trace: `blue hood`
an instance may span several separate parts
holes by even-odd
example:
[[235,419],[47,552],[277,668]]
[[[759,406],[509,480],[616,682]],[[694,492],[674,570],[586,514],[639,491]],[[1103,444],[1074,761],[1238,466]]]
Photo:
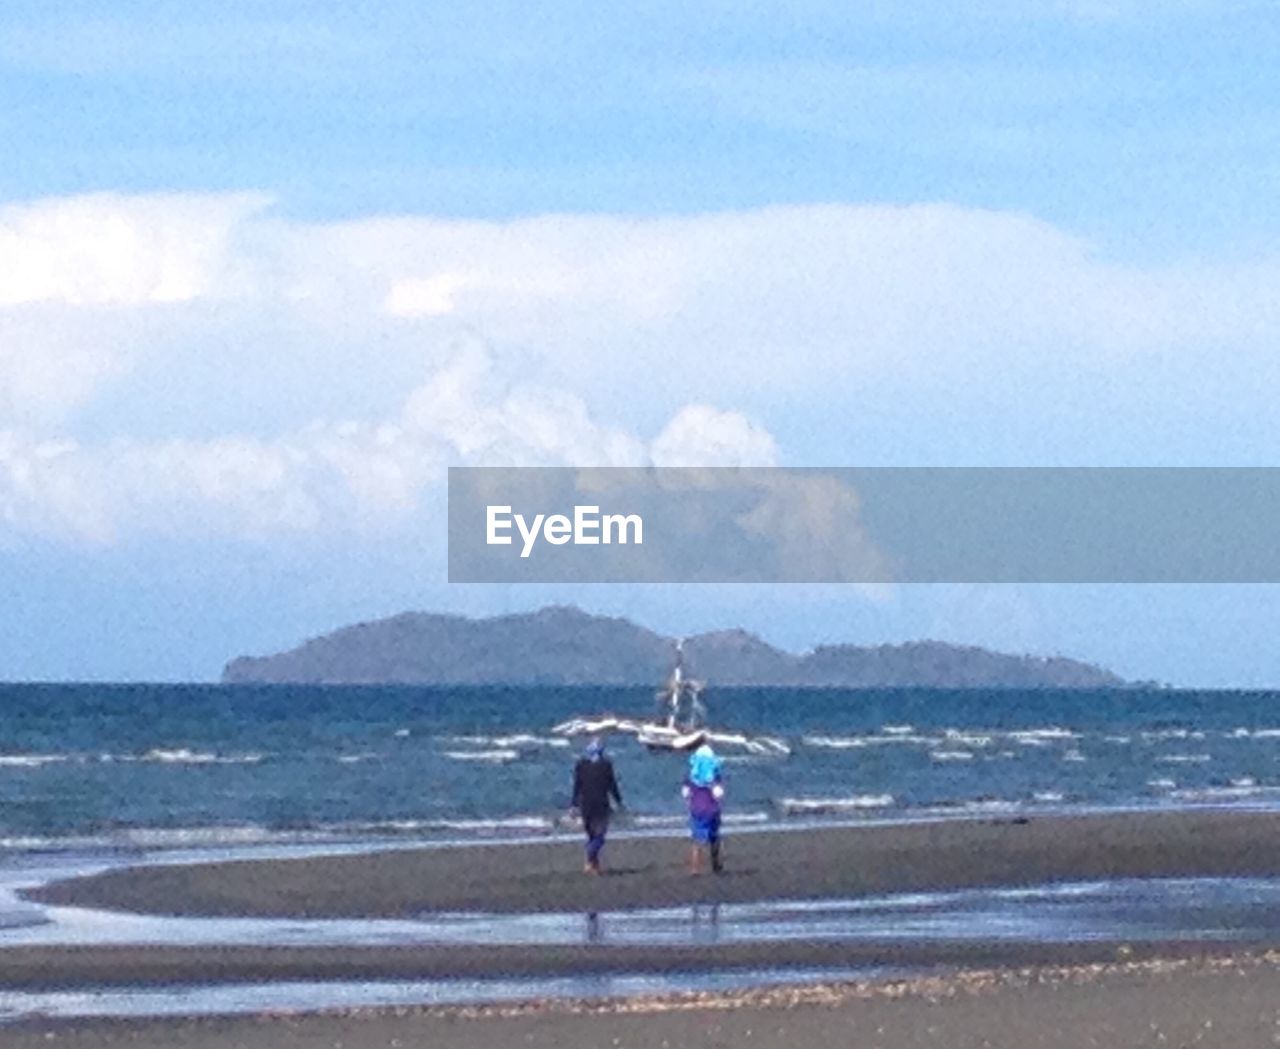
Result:
[[704,744],[698,748],[690,758],[689,765],[689,780],[695,786],[704,787],[711,786],[720,775],[721,762],[709,746]]

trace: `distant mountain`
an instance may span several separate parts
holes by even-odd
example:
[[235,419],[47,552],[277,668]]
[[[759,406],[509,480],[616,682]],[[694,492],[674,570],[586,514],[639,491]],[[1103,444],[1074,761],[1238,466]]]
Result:
[[[591,615],[576,608],[556,606],[535,612],[476,619],[444,614],[406,613],[382,620],[345,627],[276,655],[234,658],[223,671],[224,683],[617,684],[658,684],[671,666],[674,641],[620,618]],[[847,644],[822,646],[802,656],[786,652],[743,630],[725,630],[697,635],[685,641],[688,672],[715,685],[774,685],[870,687],[1119,687],[1128,683],[1105,669],[1067,658],[1000,654],[985,649],[928,641],[869,647]]]

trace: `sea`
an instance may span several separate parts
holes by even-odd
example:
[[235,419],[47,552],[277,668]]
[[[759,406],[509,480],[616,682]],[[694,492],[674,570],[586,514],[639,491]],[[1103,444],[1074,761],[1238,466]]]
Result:
[[[583,913],[425,914],[382,920],[217,918],[117,913],[39,903],[25,891],[56,880],[147,864],[177,864],[578,835],[568,811],[572,767],[584,739],[559,736],[553,727],[583,717],[645,718],[655,707],[648,688],[367,687],[43,684],[0,685],[0,949],[114,946],[369,946],[478,943],[688,945],[792,940],[891,943],[1188,943],[1272,945],[1280,922],[1280,878],[1117,879],[833,899]],[[783,745],[766,753],[724,742],[728,834],[772,828],[1135,809],[1276,807],[1280,802],[1280,693],[1183,691],[837,690],[746,688],[710,691],[711,726],[728,737],[771,737]],[[877,979],[929,970],[737,968],[410,981],[301,980],[69,987],[0,987],[0,1026],[52,1017],[145,1016],[647,994],[843,979]],[[637,835],[679,832],[684,755],[650,752],[626,734],[607,739],[627,803],[616,832]]]
[[[157,684],[17,684],[0,686],[0,852],[94,848],[147,850],[252,844],[490,839],[567,833],[572,765],[584,740],[559,737],[550,729],[575,717],[605,714],[642,719],[654,710],[653,690],[641,687],[350,687]],[[1280,803],[1280,693],[1120,689],[1102,691],[728,688],[708,692],[712,725],[728,734],[764,734],[783,741],[790,753],[761,754],[724,744],[728,828],[1008,813],[1205,806],[1270,807]],[[682,826],[683,755],[650,752],[628,735],[607,739],[627,806],[617,830],[657,832]]]

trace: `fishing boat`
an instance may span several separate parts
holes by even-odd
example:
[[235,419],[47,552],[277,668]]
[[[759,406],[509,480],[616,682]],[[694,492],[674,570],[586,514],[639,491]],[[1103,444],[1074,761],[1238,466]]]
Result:
[[605,715],[587,718],[575,718],[552,727],[552,733],[564,736],[599,735],[615,732],[631,734],[652,752],[690,751],[705,742],[739,748],[749,753],[786,756],[791,749],[783,740],[765,736],[752,736],[715,730],[707,724],[707,708],[703,697],[705,684],[685,673],[683,639],[676,641],[674,664],[663,686],[655,694],[658,708],[654,720],[644,721]]

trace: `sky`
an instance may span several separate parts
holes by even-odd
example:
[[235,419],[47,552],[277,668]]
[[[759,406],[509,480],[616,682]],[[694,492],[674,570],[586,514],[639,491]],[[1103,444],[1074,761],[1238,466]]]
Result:
[[0,679],[213,679],[233,655],[274,651],[343,624],[413,608],[491,614],[566,600],[675,633],[740,624],[794,650],[829,641],[881,642],[926,637],[1097,660],[1126,675],[1187,685],[1280,685],[1280,587],[905,587],[877,596],[842,587],[451,587],[444,581],[443,484],[448,465],[1272,465],[1280,439],[1280,198],[1280,24],[1274,4],[1209,0],[978,0],[974,3],[661,3],[623,11],[576,3],[462,5],[266,3],[10,3],[0,10],[0,609]]

